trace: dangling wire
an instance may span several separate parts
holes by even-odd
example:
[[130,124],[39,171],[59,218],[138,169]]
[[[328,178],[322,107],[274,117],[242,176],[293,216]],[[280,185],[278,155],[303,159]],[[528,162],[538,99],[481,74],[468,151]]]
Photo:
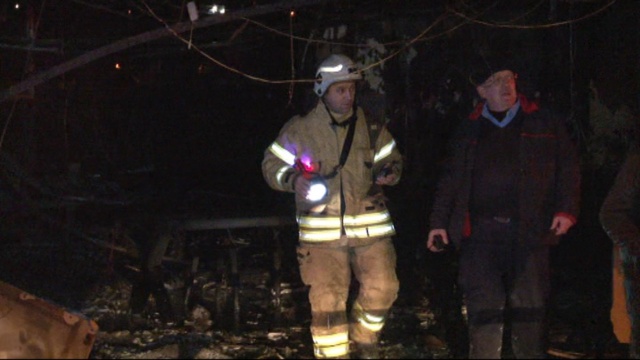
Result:
[[295,15],[295,10],[291,9],[289,15],[289,28],[290,34],[289,38],[290,42],[290,51],[291,73],[291,81],[289,85],[289,92],[288,90],[289,100],[287,106],[290,107],[292,103],[294,88],[295,70],[294,49],[293,24],[293,18]]

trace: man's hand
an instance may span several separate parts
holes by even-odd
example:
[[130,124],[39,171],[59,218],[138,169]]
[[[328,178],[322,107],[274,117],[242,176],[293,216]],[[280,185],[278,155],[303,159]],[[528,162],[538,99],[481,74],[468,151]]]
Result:
[[552,224],[550,228],[550,230],[555,231],[555,235],[559,236],[562,235],[566,234],[570,228],[574,225],[573,221],[567,217],[560,215],[556,215],[553,219]]
[[[445,229],[434,229],[429,232],[427,241],[426,245],[429,250],[433,252],[442,252],[449,243],[448,235]],[[437,246],[435,239],[436,236],[440,236],[442,240],[443,246]]]

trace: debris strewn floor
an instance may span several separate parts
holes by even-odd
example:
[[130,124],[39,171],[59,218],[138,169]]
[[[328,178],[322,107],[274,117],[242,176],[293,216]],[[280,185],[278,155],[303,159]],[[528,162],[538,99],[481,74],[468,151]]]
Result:
[[[299,284],[283,283],[279,312],[274,307],[274,295],[267,285],[269,274],[252,271],[243,273],[242,286],[239,290],[241,315],[239,324],[233,324],[233,301],[228,297],[233,291],[223,285],[216,290],[222,298],[223,306],[216,308],[215,301],[205,301],[191,308],[181,324],[166,324],[161,322],[157,313],[153,312],[153,299],[148,304],[149,311],[141,317],[134,318],[127,312],[127,299],[132,287],[126,279],[115,279],[108,284],[97,285],[81,311],[102,326],[90,358],[103,359],[128,358],[133,359],[156,358],[172,359],[183,358],[209,359],[214,358],[272,358],[277,359],[300,358],[312,359],[311,338],[308,329],[308,308],[306,302],[306,289]],[[382,353],[384,358],[449,358],[449,352],[444,344],[425,332],[434,318],[425,308],[395,307],[392,311],[382,337]]]
[[[239,283],[234,287],[228,277],[216,273],[216,261],[204,265],[192,280],[191,307],[183,306],[189,284],[185,282],[180,269],[169,269],[165,285],[176,307],[185,309],[179,322],[163,324],[155,308],[154,299],[150,298],[145,311],[139,316],[131,316],[127,308],[133,284],[125,269],[135,264],[111,259],[109,252],[98,251],[89,244],[70,240],[57,242],[36,242],[5,245],[0,260],[4,281],[78,312],[97,322],[100,328],[90,356],[95,359],[174,359],[183,358],[206,359],[244,358],[265,359],[313,359],[309,329],[309,313],[306,288],[301,284],[295,268],[286,268],[275,287],[266,250],[259,247],[244,254],[240,260]],[[465,352],[461,345],[464,341],[446,344],[441,329],[450,326],[443,317],[434,312],[427,291],[418,290],[418,299],[409,299],[402,294],[392,309],[381,337],[382,358],[413,358],[436,359],[465,358]],[[626,358],[624,345],[611,343],[597,351],[576,336],[576,327],[555,316],[551,321],[549,359]],[[279,287],[279,296],[274,292]]]

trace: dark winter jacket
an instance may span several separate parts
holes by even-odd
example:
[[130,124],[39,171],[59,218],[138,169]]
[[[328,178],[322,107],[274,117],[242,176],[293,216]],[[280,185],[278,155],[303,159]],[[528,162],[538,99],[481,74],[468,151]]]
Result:
[[[553,217],[559,214],[569,217],[575,222],[579,213],[580,187],[580,174],[576,148],[568,134],[565,124],[520,95],[520,108],[516,117],[523,117],[520,138],[519,164],[520,172],[518,187],[520,191],[518,202],[519,206],[519,240],[526,245],[548,245],[558,240],[553,236],[548,236]],[[430,229],[447,229],[450,240],[459,247],[462,239],[470,234],[469,200],[477,141],[481,121],[489,121],[481,115],[484,104],[480,104],[466,121],[462,121],[450,144],[449,157],[438,184],[430,221]]]
[[636,257],[640,256],[640,152],[637,149],[628,155],[619,172],[613,185],[604,201],[599,214],[601,224],[608,235],[615,244],[625,248],[629,251],[629,254]]

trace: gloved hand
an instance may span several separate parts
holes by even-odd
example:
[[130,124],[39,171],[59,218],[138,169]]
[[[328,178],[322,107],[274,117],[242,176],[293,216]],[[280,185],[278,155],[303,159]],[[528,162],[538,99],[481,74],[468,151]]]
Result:
[[294,180],[294,190],[296,194],[296,196],[301,198],[302,199],[306,199],[307,196],[309,191],[310,185],[310,180],[301,174],[297,174],[295,179]]

